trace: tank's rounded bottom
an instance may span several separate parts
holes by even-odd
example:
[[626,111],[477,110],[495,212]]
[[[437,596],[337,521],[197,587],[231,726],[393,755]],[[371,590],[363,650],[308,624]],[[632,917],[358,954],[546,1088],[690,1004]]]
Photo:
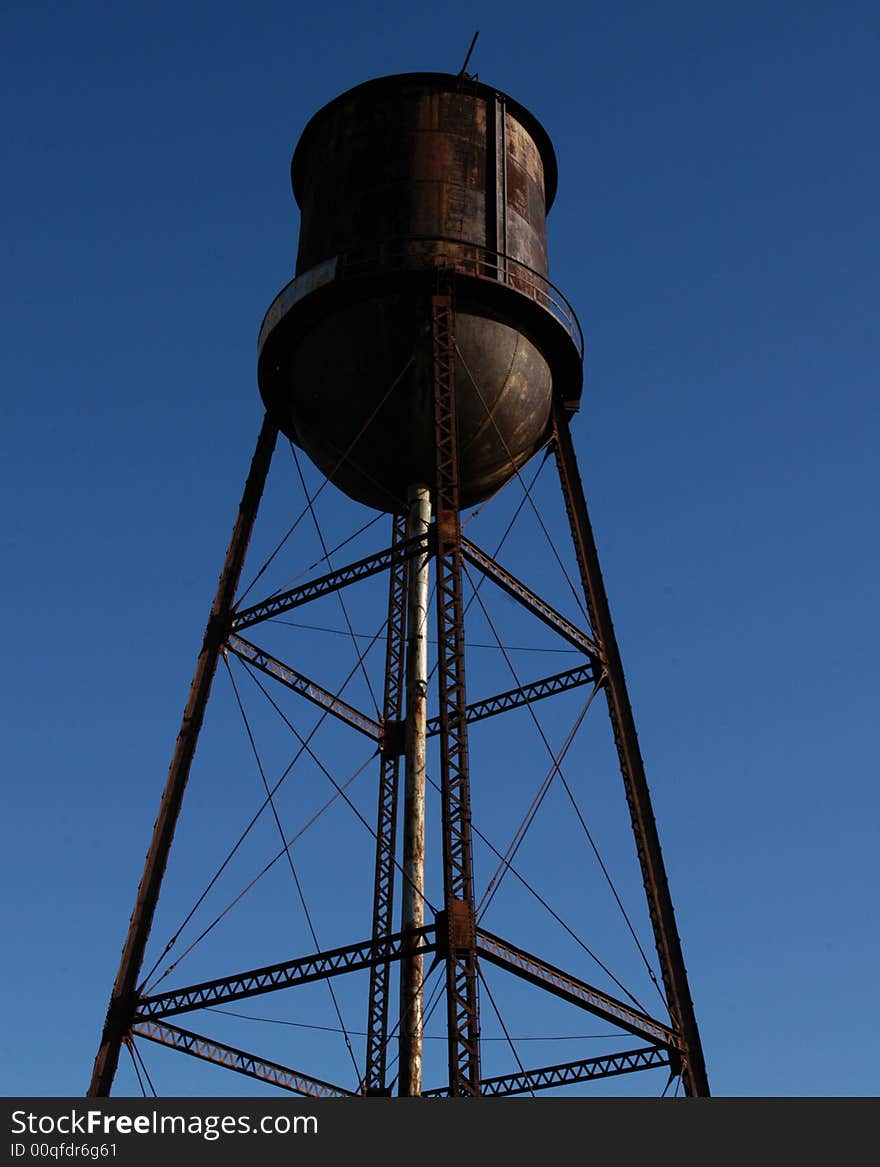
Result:
[[[362,504],[384,511],[403,510],[409,485],[420,482],[433,487],[435,475],[433,396],[432,322],[429,302],[420,297],[393,294],[336,308],[285,348],[283,365],[274,369],[269,392],[261,385],[265,401],[283,429],[337,487]],[[521,332],[499,320],[462,309],[454,315],[455,371],[460,504],[463,508],[477,504],[503,486],[546,440],[550,421],[552,378],[550,367],[539,349]]]

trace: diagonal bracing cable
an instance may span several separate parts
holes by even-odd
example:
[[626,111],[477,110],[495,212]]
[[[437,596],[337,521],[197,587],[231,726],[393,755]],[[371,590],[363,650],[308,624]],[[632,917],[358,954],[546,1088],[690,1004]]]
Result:
[[[310,499],[307,504],[327,565],[333,570],[331,554],[327,549],[327,545],[312,502]],[[337,589],[337,595],[349,635],[354,645],[356,656],[358,653],[358,644],[353,629],[343,594],[341,589]],[[377,717],[382,717],[378,701],[366,667],[362,657],[359,657],[360,671],[365,681],[373,703]],[[294,444],[290,441],[290,446],[301,485],[304,493],[308,500],[308,493],[300,462]]]
[[[333,1033],[342,1032],[336,1027],[243,1013],[215,1006],[207,1006],[206,1011],[236,1018],[240,1020]],[[512,1039],[518,1042],[555,1042],[589,1040],[606,1040],[609,1036],[606,1032],[601,1034],[519,1035]],[[507,1040],[504,1036],[488,1036],[481,1034],[481,1042],[499,1042]],[[423,1040],[440,1041],[448,1041],[447,1035],[431,1035],[423,1034]],[[350,1036],[367,1037],[368,1032],[349,1029]],[[423,978],[423,984],[432,970]]]
[[139,1063],[154,1098],[159,1098],[158,1094],[153,1083],[145,1062],[141,1053],[133,1037],[130,1041],[130,1051]]
[[478,920],[484,916],[506,873],[537,813],[556,774],[561,772],[561,765],[600,687],[597,682],[575,721],[558,754],[551,752],[552,763],[504,855],[498,868],[490,880],[477,908]]
[[[241,661],[243,666],[252,680],[293,735],[302,742],[309,755],[321,771],[332,784],[336,785],[331,773],[301,736],[269,692],[247,661]],[[408,876],[400,862],[394,859],[394,866],[414,889],[428,909],[435,915],[438,910],[426,897],[421,889],[416,888],[410,876]],[[377,832],[348,797],[342,794],[343,799],[373,839],[377,842]]]
[[[571,801],[586,837],[630,933],[652,982],[666,1005],[666,1000],[653,969],[641,944],[602,856],[572,794],[561,768],[557,765],[554,772],[558,772],[561,781]],[[517,686],[521,688],[521,683],[515,668],[508,654],[503,648],[503,643],[482,599],[478,597],[478,602],[491,630],[503,652],[508,667]],[[551,758],[555,762],[555,755],[538,716],[531,702],[526,702],[526,707]],[[466,566],[465,573],[473,586]]]
[[[580,649],[573,647],[555,647],[507,645],[507,650],[513,652],[569,654],[582,656]],[[276,623],[304,630],[321,632],[343,637],[349,637],[348,630],[275,618]],[[499,650],[498,645],[485,642],[464,641],[464,647],[469,648]],[[365,633],[357,632],[352,634],[359,640],[371,639],[370,635]],[[433,638],[427,638],[427,643],[433,647],[439,642]]]
[[[527,502],[531,497],[531,491],[535,486],[540,475],[549,458],[549,447],[548,447],[529,483],[523,485],[523,494],[513,513],[492,554],[493,560],[497,558],[513,527]],[[467,613],[475,597],[472,595],[465,604],[463,615]],[[483,585],[487,577],[481,576],[475,589],[475,593]]]
[[[440,966],[440,957],[436,953],[428,968],[423,972],[416,992],[413,996],[406,1012],[400,1015],[386,1036],[383,1048],[387,1054],[389,1046],[397,1033],[403,1020],[415,1007],[419,993],[424,994],[425,987],[434,970]],[[398,1053],[394,1055],[386,1066],[386,1074],[399,1059],[399,1045]],[[364,1088],[366,1074],[358,1082],[358,1093]],[[427,1019],[423,1016],[422,1027],[422,1036],[424,1041],[424,1027]],[[391,1086],[398,1080],[396,1076],[392,1081]]]
[[524,482],[508,444],[484,398],[477,383],[466,362],[457,342],[454,347],[462,365],[503,447],[517,478],[525,491],[528,501],[547,540],[549,546],[571,591],[578,608],[587,621],[589,618],[582,599],[572,581],[536,504]]
[[129,1034],[124,1040],[124,1044],[130,1057],[131,1061],[142,1096],[146,1098],[147,1094],[143,1079],[132,1049],[132,1040]]
[[633,1004],[644,1013],[648,1012],[638,1000],[577,934],[572,928],[525,878],[517,868],[503,857],[501,853],[477,827],[472,824],[472,831],[502,862],[509,871],[576,943],[598,966]]
[[[239,691],[226,654],[222,658],[231,682],[233,690],[260,776],[282,844],[289,868],[317,954],[321,952],[321,947],[313,920],[291,852],[275,801],[270,790],[265,771]],[[344,1022],[333,984],[328,978],[326,984],[344,1037],[344,1041],[356,1073],[360,1074],[349,1035]]]
[[257,572],[254,578],[239,598],[240,603],[264,573],[308,512],[308,508],[316,501],[336,473],[342,466],[408,371],[414,360],[414,356],[410,356],[399,375],[391,382],[389,388],[369,415],[358,433],[340,457],[331,472],[323,477],[321,484],[313,495],[307,497],[307,504],[275,548]]
[[[528,496],[528,490],[534,486],[547,460],[549,449],[545,454],[522,498],[519,502],[492,554],[492,558],[496,559],[520,514]],[[472,585],[473,593],[464,604],[462,615],[463,620],[475,599],[478,591],[486,581],[487,576],[481,576],[476,585]],[[436,661],[429,673],[428,681],[433,680],[438,666]],[[435,586],[431,593],[432,600],[435,590]]]
[[[423,1034],[429,1020],[441,999],[445,983],[445,979],[439,976],[430,994],[428,1007],[423,1011]],[[439,958],[435,958],[422,978],[421,986],[423,993],[429,979],[434,972],[441,964]],[[387,1051],[399,1028],[400,1020],[399,1018],[387,1036],[385,1047]],[[398,1050],[389,1059],[386,1070],[390,1071],[399,1060],[399,1045]],[[389,1083],[389,1089],[393,1087],[400,1075],[396,1075]],[[445,1036],[442,1040],[448,1040]]]
[[[195,938],[173,963],[167,967],[164,972],[145,988],[139,988],[139,996],[151,993],[194,949],[274,866],[284,855],[284,849],[276,854]],[[293,836],[285,841],[290,847],[303,836],[356,780],[373,760],[375,755],[371,754],[362,764],[311,817]]]
[[[173,934],[141,982],[141,990],[154,974],[164,958],[173,948],[180,936],[251,831],[268,805],[268,800],[264,799],[182,922]],[[273,787],[272,794],[276,792],[287,778],[305,751],[306,747],[329,715],[329,710],[325,710]],[[340,698],[358,669],[357,661],[333,696]],[[386,619],[364,651],[361,658],[367,654],[382,635],[388,625]],[[192,944],[162,975],[161,980],[169,973],[192,948]],[[365,769],[366,762],[346,786]]]
[[668,1010],[668,1001],[637,935],[603,860],[595,844],[591,833],[564,774],[560,771],[560,780],[584,832],[592,848],[626,922],[629,931],[636,945],[648,972],[649,977],[657,990],[664,1004]]
[[[478,975],[488,997],[503,1032],[505,1038],[512,1052],[517,1064],[520,1073],[525,1075],[526,1071],[503,1019],[499,1009],[481,968],[478,967]],[[530,1088],[529,1092],[533,1099],[536,1095],[534,1089]]]
[[[288,843],[292,844],[299,839],[340,796],[375,840],[376,833],[344,792],[366,768],[375,755],[371,755],[341,787],[311,748],[309,744],[327,715],[325,712],[307,737],[303,738],[270,695],[260,680],[246,662],[242,662],[251,678],[301,744],[294,759],[271,790],[272,796],[304,752],[308,754],[334,787],[335,793]],[[213,929],[251,889],[285,854],[282,849],[269,862],[161,974],[155,981],[140,989],[141,993],[152,992]],[[269,802],[267,797],[245,830],[159,957],[154,963],[144,980],[146,984],[193,916]],[[419,891],[420,896],[432,913],[436,913],[436,907]],[[400,861],[394,860],[395,867],[407,878]],[[338,697],[353,674],[353,669],[337,694]]]
[[[322,555],[315,561],[281,583],[265,599],[270,600],[326,563],[327,557]],[[335,554],[386,517],[384,513],[379,513],[334,546],[330,550],[329,555]],[[237,599],[237,607],[241,604],[247,594],[251,589],[252,585]]]

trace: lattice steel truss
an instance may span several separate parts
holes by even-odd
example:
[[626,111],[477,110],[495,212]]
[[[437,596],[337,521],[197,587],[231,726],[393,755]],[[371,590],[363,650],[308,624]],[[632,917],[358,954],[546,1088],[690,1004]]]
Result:
[[[584,632],[462,535],[459,514],[455,408],[454,277],[441,275],[431,303],[436,468],[434,520],[429,539],[407,540],[402,516],[392,516],[392,541],[386,549],[243,609],[233,602],[276,441],[277,428],[268,415],[262,426],[199,657],[112,994],[88,1094],[101,1097],[110,1093],[121,1048],[137,1036],[301,1095],[321,1098],[389,1094],[387,1054],[390,1035],[390,972],[394,963],[419,953],[445,965],[449,1081],[424,1091],[423,1097],[513,1095],[665,1066],[681,1079],[686,1095],[708,1095],[708,1080],[641,756],[565,410],[555,404],[552,445],[590,623],[590,633]],[[220,652],[232,653],[375,742],[379,756],[372,933],[358,943],[148,996],[138,988],[145,949]],[[605,692],[671,1022],[657,1020],[476,925],[471,832],[468,724],[588,684]],[[415,933],[394,932],[396,820],[403,739],[403,700],[407,566],[414,555],[432,556],[436,583],[439,714],[428,721],[428,734],[440,738],[442,827],[443,907],[434,922]],[[345,974],[369,970],[365,1072],[356,1092],[170,1024],[169,1017]],[[381,572],[389,578],[382,720],[370,717],[245,638],[242,632],[268,619]],[[484,1078],[480,1075],[479,965],[492,964],[647,1043],[621,1053]],[[584,654],[584,665],[468,704],[466,692],[462,577],[465,563],[494,581],[504,592]]]

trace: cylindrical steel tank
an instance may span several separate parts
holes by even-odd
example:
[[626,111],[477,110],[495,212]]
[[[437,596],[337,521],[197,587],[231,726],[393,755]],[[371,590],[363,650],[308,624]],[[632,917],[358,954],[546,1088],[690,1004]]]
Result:
[[290,175],[302,218],[295,278],[272,303],[260,331],[258,377],[262,398],[280,426],[337,486],[359,501],[382,510],[403,510],[408,485],[434,481],[431,298],[440,276],[451,277],[455,308],[456,380],[461,506],[474,505],[505,484],[547,439],[553,393],[574,409],[581,393],[582,335],[573,311],[547,277],[546,215],[556,190],[556,161],[550,140],[534,117],[504,94],[464,76],[418,73],[375,79],[342,94],[311,118],[294,152]]

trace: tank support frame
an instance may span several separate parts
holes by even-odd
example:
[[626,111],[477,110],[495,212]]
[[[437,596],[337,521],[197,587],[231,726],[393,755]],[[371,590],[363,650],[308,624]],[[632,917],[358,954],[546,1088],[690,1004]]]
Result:
[[[264,419],[210,615],[137,896],[88,1093],[96,1097],[110,1094],[122,1045],[138,1036],[310,1097],[390,1094],[387,1060],[392,965],[429,956],[445,965],[449,1078],[446,1084],[411,1093],[459,1096],[514,1094],[663,1066],[680,1077],[687,1096],[708,1096],[708,1079],[645,774],[562,395],[557,394],[551,442],[590,621],[589,633],[580,631],[461,536],[455,411],[454,276],[440,272],[431,302],[431,351],[436,459],[432,523],[429,539],[409,537],[403,515],[392,515],[392,544],[387,550],[236,613],[234,598],[278,433],[273,421]],[[385,569],[389,574],[383,718],[379,726],[317,685],[265,654],[258,666],[378,742],[379,772],[372,933],[366,941],[150,996],[139,985],[145,950],[219,654],[227,649],[241,656],[243,642],[235,632]],[[467,724],[584,683],[605,691],[670,1017],[668,1022],[657,1020],[478,926],[475,914]],[[433,922],[394,933],[396,825],[401,757],[405,756],[404,708],[407,581],[413,559],[428,552],[435,560],[439,715],[427,724],[427,734],[440,737],[443,907]],[[370,970],[365,1071],[355,1090],[330,1083],[167,1023],[178,1014],[359,970]],[[482,962],[495,965],[649,1043],[637,1050],[481,1079],[478,982]],[[587,665],[469,705],[466,696],[462,579],[465,557],[486,572],[511,596],[583,650]]]

